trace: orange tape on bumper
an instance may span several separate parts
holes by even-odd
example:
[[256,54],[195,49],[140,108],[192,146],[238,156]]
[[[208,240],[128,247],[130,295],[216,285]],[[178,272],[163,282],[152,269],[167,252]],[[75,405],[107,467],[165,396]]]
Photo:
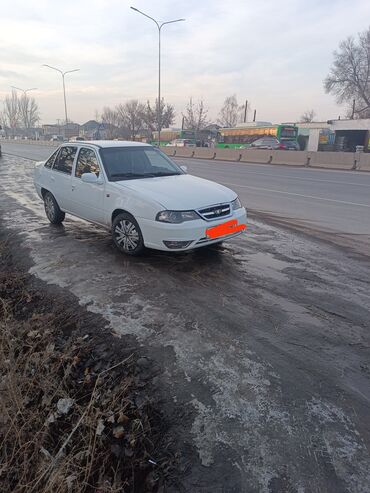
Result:
[[212,239],[218,238],[219,237],[237,233],[246,229],[246,224],[239,224],[238,226],[238,221],[235,219],[229,221],[219,225],[206,229],[206,236]]

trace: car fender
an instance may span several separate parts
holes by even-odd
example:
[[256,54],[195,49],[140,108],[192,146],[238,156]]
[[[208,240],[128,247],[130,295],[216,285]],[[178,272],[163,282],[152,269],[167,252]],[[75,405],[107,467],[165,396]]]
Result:
[[111,220],[113,212],[118,209],[123,210],[131,214],[137,220],[140,226],[140,219],[155,220],[157,213],[165,209],[163,205],[151,199],[146,198],[137,192],[128,188],[120,186],[118,187],[112,183],[107,188],[105,214],[106,212],[106,218],[107,224],[111,225]]

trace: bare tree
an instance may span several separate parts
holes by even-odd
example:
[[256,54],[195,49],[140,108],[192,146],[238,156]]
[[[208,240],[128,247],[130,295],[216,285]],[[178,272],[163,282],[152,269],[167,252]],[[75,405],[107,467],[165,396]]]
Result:
[[352,117],[356,117],[362,118],[367,115],[370,107],[370,29],[359,34],[357,38],[350,37],[340,43],[339,50],[334,52],[334,60],[329,74],[324,82],[324,86],[327,93],[331,93],[335,95],[338,103],[351,103],[355,99],[355,105],[353,106]]
[[306,110],[302,115],[300,118],[300,122],[305,123],[309,123],[314,122],[315,117],[317,116],[315,111],[312,109],[310,110]]
[[126,127],[130,129],[131,140],[135,140],[135,137],[140,129],[142,128],[144,120],[145,105],[141,103],[138,100],[134,99],[122,104],[118,105],[116,109],[121,126]]
[[19,116],[20,124],[23,128],[28,129],[34,127],[40,119],[38,106],[34,98],[29,97],[27,94],[23,94],[18,100],[19,110]]
[[102,122],[106,125],[106,134],[108,139],[112,139],[119,136],[119,117],[117,111],[108,107],[104,107],[102,112],[101,117]]
[[19,106],[19,101],[17,93],[15,90],[12,90],[11,96],[6,96],[4,103],[4,115],[8,125],[11,129],[14,137],[15,130],[19,124],[20,119]]
[[7,130],[8,124],[6,116],[3,110],[1,113],[0,111],[0,126],[2,127],[2,131],[4,132],[6,138],[8,137],[7,134]]
[[207,116],[208,114],[208,110],[205,105],[203,99],[199,100],[198,102],[194,103],[191,96],[186,108],[185,114],[183,114],[184,120],[184,127],[187,129],[194,130],[197,132],[205,128],[208,124],[208,120]]
[[[143,116],[143,120],[146,127],[150,132],[157,131],[158,129],[158,99],[156,99],[154,107],[151,106],[148,100],[144,110]],[[163,98],[161,100],[159,116],[160,122],[160,128],[167,128],[171,126],[174,122],[175,118],[175,111],[173,105],[166,103]]]
[[240,122],[242,111],[244,107],[239,106],[236,95],[233,95],[226,98],[222,107],[219,113],[219,117],[218,122],[221,126],[226,127],[232,127],[236,126],[238,122]]

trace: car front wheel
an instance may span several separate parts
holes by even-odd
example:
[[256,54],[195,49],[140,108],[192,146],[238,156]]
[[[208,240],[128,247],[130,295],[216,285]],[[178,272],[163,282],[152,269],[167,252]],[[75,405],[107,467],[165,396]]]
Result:
[[124,253],[133,256],[140,255],[145,249],[143,238],[140,228],[134,217],[127,213],[121,213],[114,218],[112,226],[112,235],[114,243],[119,250]]
[[60,209],[58,204],[54,196],[49,192],[44,193],[44,206],[47,217],[51,224],[61,224],[65,217],[65,213]]

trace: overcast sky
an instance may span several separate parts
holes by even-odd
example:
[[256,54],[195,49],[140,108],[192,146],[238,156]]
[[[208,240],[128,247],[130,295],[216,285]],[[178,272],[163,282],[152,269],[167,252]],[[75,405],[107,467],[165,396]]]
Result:
[[42,122],[52,123],[64,117],[60,75],[40,65],[47,63],[66,70],[80,68],[79,72],[68,75],[66,80],[69,118],[80,123],[93,118],[96,110],[135,98],[154,101],[157,93],[157,32],[154,23],[128,8],[132,5],[163,21],[185,16],[186,22],[165,26],[162,41],[162,91],[164,98],[175,105],[178,124],[190,95],[195,99],[203,98],[208,106],[210,119],[215,120],[225,97],[235,93],[241,104],[246,98],[257,111],[257,119],[278,122],[295,120],[307,109],[313,108],[321,119],[335,118],[346,111],[336,105],[333,97],[324,93],[322,82],[330,67],[333,51],[342,39],[368,28],[370,21],[370,0],[262,0],[186,0],[43,0],[2,0],[0,17],[0,101],[8,94],[12,84],[23,88],[37,87],[33,94],[40,105]]

